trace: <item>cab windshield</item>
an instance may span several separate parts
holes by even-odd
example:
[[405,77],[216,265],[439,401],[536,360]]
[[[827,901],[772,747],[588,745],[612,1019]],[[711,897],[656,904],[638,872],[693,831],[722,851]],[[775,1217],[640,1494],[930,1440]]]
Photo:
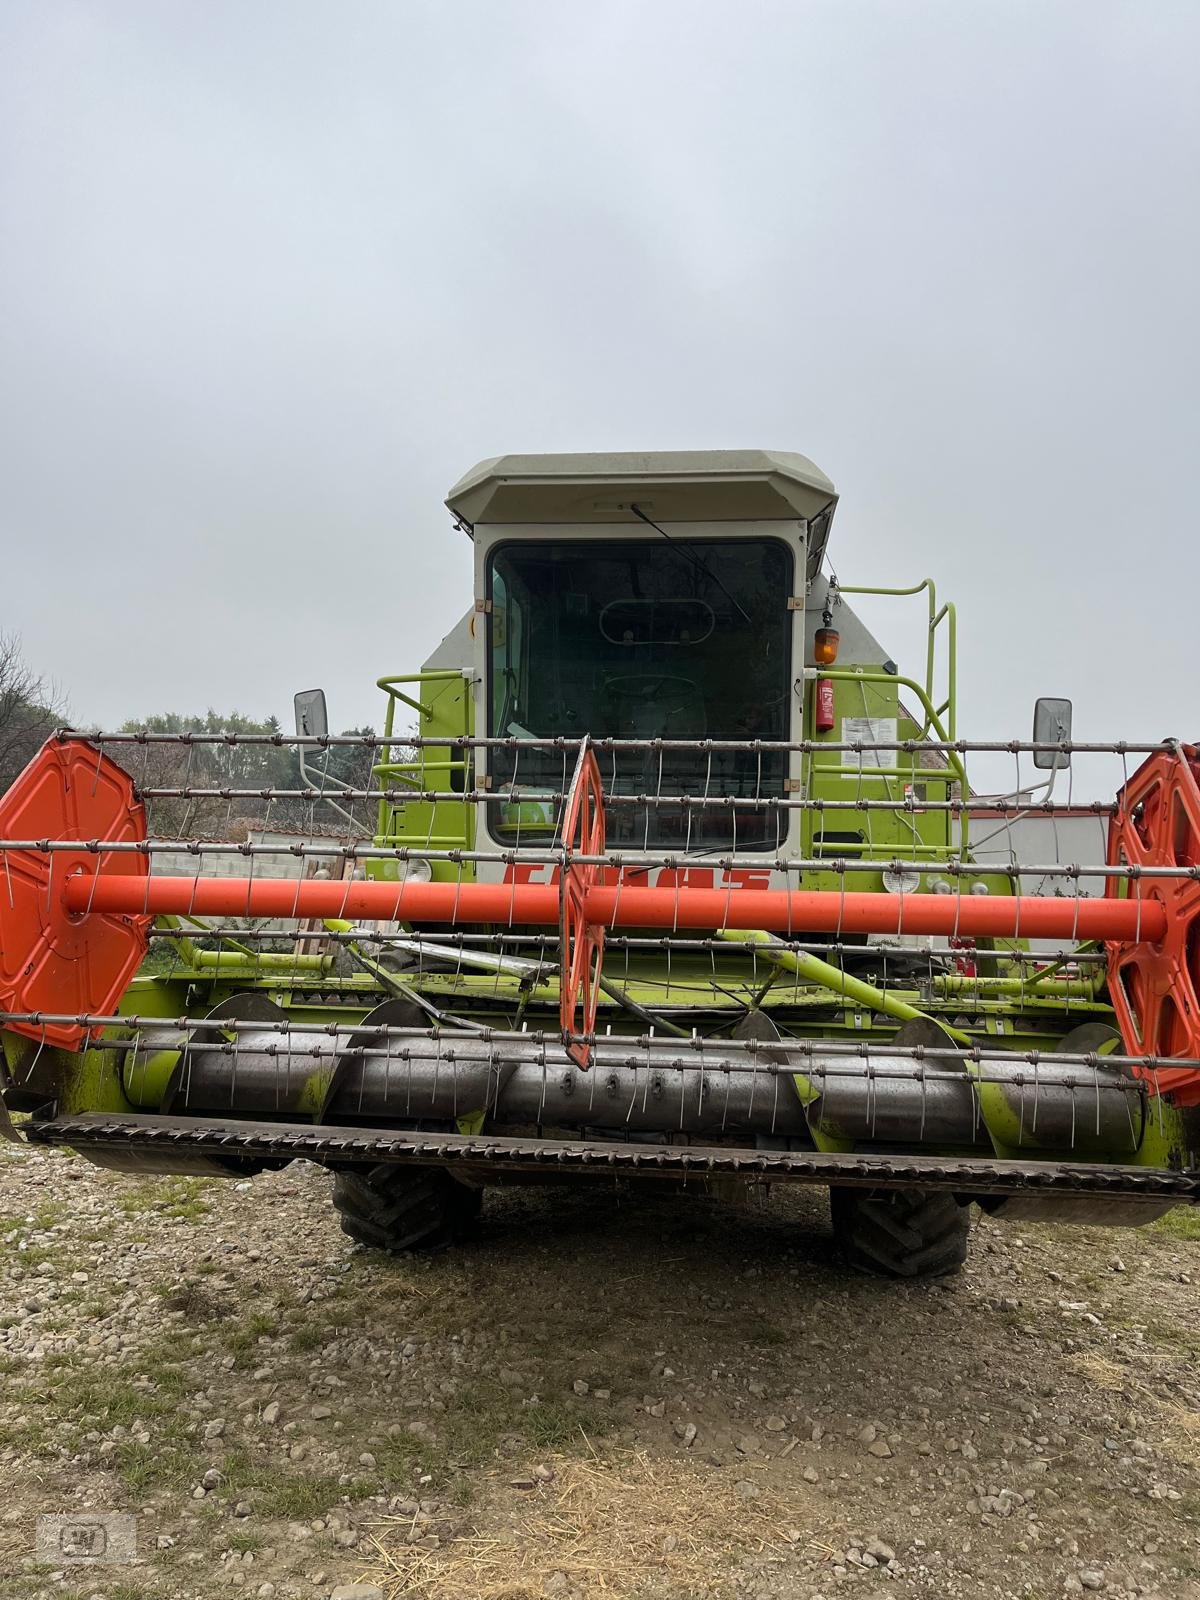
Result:
[[[716,740],[784,740],[788,735],[793,557],[788,546],[775,539],[687,540],[672,536],[655,539],[512,543],[498,548],[490,561],[489,734],[493,736]],[[781,753],[634,750],[597,752],[606,793],[608,840],[623,847],[671,846],[691,850],[775,848],[786,832],[785,812],[753,802],[783,795],[787,756]],[[492,751],[493,788],[520,785],[521,796],[489,807],[492,832],[527,843],[545,843],[555,830],[555,809],[536,795],[562,792],[574,766],[574,751]],[[700,808],[670,802],[669,796],[721,797],[742,804]]]

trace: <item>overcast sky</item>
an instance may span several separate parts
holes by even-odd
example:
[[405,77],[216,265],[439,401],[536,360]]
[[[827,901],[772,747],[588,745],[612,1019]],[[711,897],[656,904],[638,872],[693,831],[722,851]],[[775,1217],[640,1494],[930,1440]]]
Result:
[[[960,732],[1027,737],[1036,693],[1073,696],[1078,737],[1200,735],[1197,286],[1200,5],[1149,0],[758,3],[257,0],[1,1],[0,27],[0,627],[20,631],[30,663],[59,681],[81,723],[210,706],[289,719],[293,689],[323,682],[337,726],[379,719],[375,678],[416,666],[471,600],[470,549],[440,504],[449,485],[478,458],[505,451],[760,446],[801,450],[832,476],[843,496],[830,551],[843,582],[901,583],[932,573],[961,607]],[[877,609],[869,620],[906,666],[919,636]]]

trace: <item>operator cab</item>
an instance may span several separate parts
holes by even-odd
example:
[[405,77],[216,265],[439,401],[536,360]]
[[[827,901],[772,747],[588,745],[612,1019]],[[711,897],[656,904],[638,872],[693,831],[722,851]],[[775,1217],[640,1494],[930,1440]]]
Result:
[[[661,747],[598,751],[606,794],[608,836],[615,845],[686,850],[779,850],[787,833],[788,812],[754,802],[784,796],[791,773],[789,752],[745,749],[750,740],[785,741],[801,738],[806,589],[819,570],[837,495],[830,481],[802,455],[756,451],[507,457],[481,463],[454,488],[446,503],[475,541],[476,728],[491,738],[669,741]],[[479,769],[495,792],[518,788],[509,803],[487,805],[487,827],[498,843],[533,843],[554,831],[556,808],[542,799],[566,788],[575,751],[525,747],[481,750]],[[689,807],[688,795],[727,800],[726,806]],[[689,742],[687,750],[670,749],[672,739]]]

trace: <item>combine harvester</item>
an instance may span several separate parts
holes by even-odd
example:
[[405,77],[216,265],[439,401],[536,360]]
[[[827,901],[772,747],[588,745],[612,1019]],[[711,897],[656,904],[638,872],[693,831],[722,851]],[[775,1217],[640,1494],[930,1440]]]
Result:
[[[58,735],[0,800],[0,1003],[6,1108],[30,1115],[8,1133],[122,1170],[246,1175],[302,1156],[334,1170],[334,1202],[353,1238],[393,1250],[445,1244],[471,1223],[489,1183],[650,1179],[701,1190],[801,1181],[829,1186],[835,1234],[852,1264],[897,1276],[949,1273],[963,1262],[972,1202],[996,1216],[1137,1224],[1200,1198],[1200,759],[1187,744],[1072,745],[1069,702],[1039,701],[1032,743],[974,745],[956,738],[953,612],[926,582],[904,590],[839,588],[821,574],[836,492],[803,456],[751,452],[500,457],[466,475],[447,502],[474,547],[475,604],[419,674],[380,680],[388,705],[380,740],[330,737],[319,690],[297,696],[298,787],[268,791],[134,782],[166,735]],[[986,798],[990,816],[1055,819],[1054,780],[1079,749],[1110,753],[1124,778],[1108,816],[1107,861],[973,862],[966,757],[998,750],[1045,773],[1040,790]],[[147,807],[203,797],[378,806],[374,839],[353,840],[332,865],[330,845],[193,844],[150,837]],[[928,655],[920,676],[904,677],[851,608],[853,594],[921,596],[928,604]],[[374,746],[371,787],[339,789],[322,767],[337,744]],[[302,879],[271,877],[262,856],[287,850],[331,869]],[[295,949],[272,949],[259,919],[294,919]],[[194,858],[192,875],[152,872],[152,855]],[[1044,898],[1019,892],[1028,872],[1058,887]],[[240,853],[239,878],[204,872]]]

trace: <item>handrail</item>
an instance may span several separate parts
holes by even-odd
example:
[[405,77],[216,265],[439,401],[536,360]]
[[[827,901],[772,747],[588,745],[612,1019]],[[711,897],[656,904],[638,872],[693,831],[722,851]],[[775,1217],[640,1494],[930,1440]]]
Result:
[[433,720],[433,708],[407,694],[394,686],[401,684],[436,682],[464,681],[463,669],[428,669],[417,673],[386,676],[377,680],[377,687],[389,696],[388,708],[385,714],[385,737],[393,731],[394,706],[397,700],[403,701],[415,710],[427,721]]
[[[935,581],[926,578],[909,587],[886,587],[836,584],[836,593],[871,595],[883,597],[906,597],[928,591],[928,622],[924,703],[928,711],[933,708],[936,643],[936,631],[944,620],[947,626],[947,697],[937,708],[937,714],[946,713],[947,738],[952,742],[956,736],[956,678],[957,624],[955,604],[947,601],[938,609]],[[929,731],[931,720],[928,716],[921,737]]]

